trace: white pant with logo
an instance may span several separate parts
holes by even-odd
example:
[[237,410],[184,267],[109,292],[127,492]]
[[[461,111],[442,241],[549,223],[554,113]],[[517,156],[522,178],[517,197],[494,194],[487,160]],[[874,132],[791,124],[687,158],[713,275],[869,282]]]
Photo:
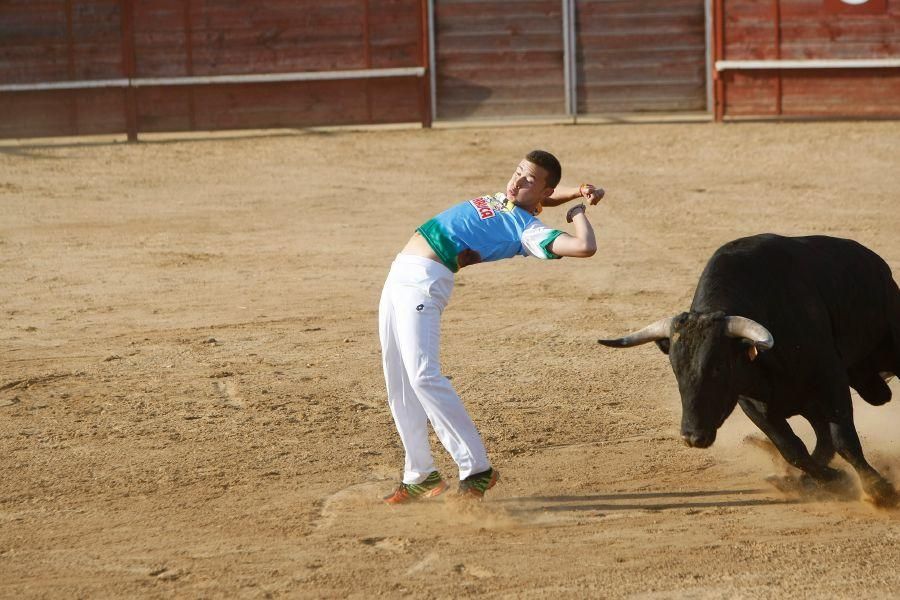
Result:
[[400,254],[394,261],[383,290],[379,310],[379,329],[385,378],[389,405],[405,451],[404,483],[421,483],[435,468],[428,437],[429,420],[442,444],[458,465],[460,480],[490,468],[484,444],[474,424],[448,379],[441,374],[439,361],[440,319],[453,289],[453,274],[445,265],[423,257]]

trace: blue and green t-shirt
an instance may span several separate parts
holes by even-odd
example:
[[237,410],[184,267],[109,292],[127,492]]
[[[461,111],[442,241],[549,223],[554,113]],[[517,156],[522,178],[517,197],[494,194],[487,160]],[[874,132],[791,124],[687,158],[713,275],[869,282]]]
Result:
[[483,262],[500,260],[518,255],[531,256],[543,259],[557,259],[561,257],[551,252],[547,247],[564,232],[549,228],[527,211],[517,206],[502,193],[484,196],[455,205],[420,226],[416,229],[426,240],[445,266],[455,273],[460,267],[458,256],[468,249],[477,252]]

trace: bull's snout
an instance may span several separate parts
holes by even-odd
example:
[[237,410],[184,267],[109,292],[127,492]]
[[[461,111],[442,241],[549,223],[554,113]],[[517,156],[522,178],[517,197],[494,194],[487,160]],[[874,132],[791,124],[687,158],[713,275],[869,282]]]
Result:
[[682,433],[682,438],[687,446],[697,448],[706,448],[712,445],[716,438],[716,434],[715,430],[710,432],[686,432]]

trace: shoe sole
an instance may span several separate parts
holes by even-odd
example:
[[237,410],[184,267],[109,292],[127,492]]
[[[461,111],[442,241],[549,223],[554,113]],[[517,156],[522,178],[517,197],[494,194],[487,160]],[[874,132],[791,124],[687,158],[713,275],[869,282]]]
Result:
[[441,495],[449,489],[449,485],[443,479],[439,485],[418,496],[409,496],[403,500],[395,501],[391,501],[392,497],[384,498],[383,501],[387,504],[391,506],[416,502],[422,500],[434,498]]
[[443,479],[439,485],[418,497],[415,499],[422,499],[433,498],[439,496],[448,490],[450,486]]

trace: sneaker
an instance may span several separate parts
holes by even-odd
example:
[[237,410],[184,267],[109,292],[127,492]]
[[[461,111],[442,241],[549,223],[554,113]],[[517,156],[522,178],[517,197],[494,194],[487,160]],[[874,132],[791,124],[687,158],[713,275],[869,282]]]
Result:
[[425,480],[417,484],[407,484],[401,482],[395,491],[391,494],[382,498],[386,503],[392,505],[400,504],[412,501],[436,497],[445,492],[449,486],[441,477],[438,471],[432,471]]
[[471,475],[459,483],[458,492],[458,496],[476,499],[482,499],[486,491],[492,488],[498,482],[500,474],[498,470],[492,468],[483,472]]

